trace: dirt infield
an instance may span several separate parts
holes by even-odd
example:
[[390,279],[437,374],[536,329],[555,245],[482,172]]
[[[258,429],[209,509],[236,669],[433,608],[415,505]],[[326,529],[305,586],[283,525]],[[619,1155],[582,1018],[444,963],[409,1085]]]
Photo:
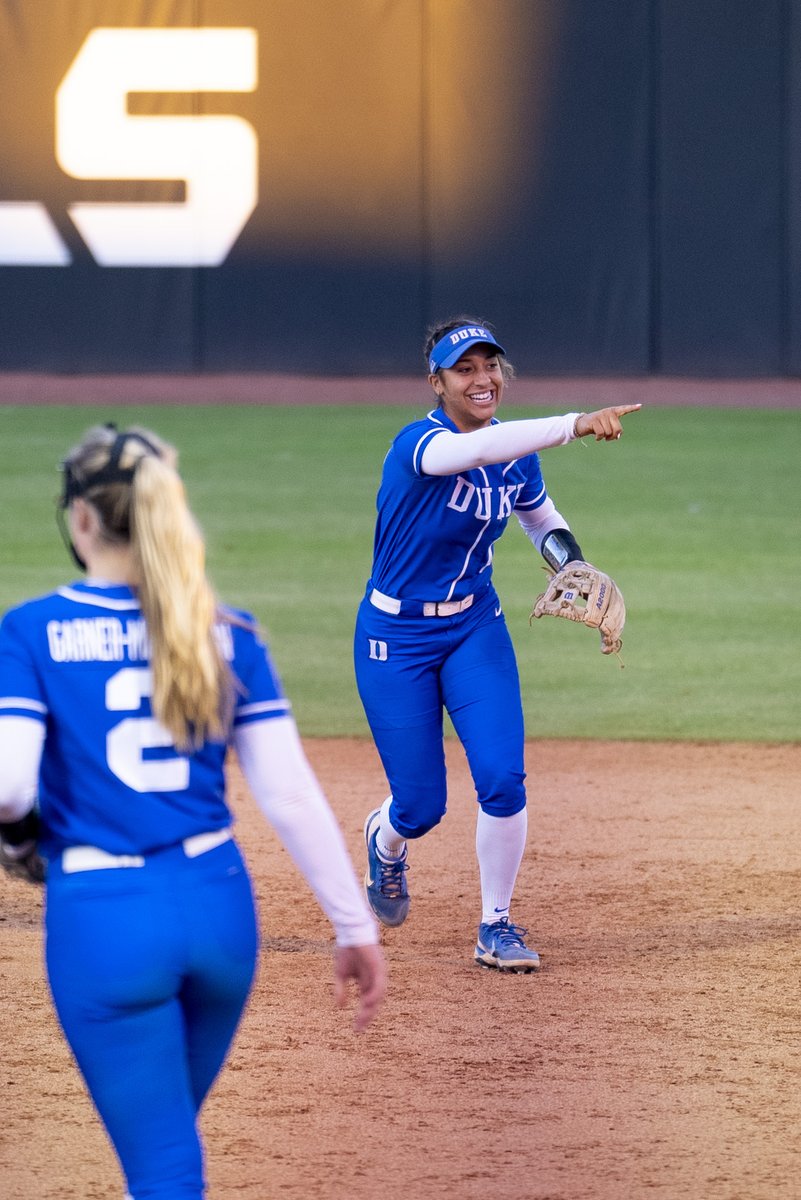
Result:
[[[474,801],[460,748],[449,743],[450,810],[443,824],[411,850],[412,911],[407,925],[386,935],[391,994],[378,1023],[361,1038],[330,1004],[329,929],[232,768],[232,800],[259,899],[265,947],[260,976],[234,1051],[208,1103],[203,1119],[211,1200],[363,1200],[388,1193],[414,1200],[619,1200],[657,1195],[668,1200],[782,1200],[799,1196],[801,1103],[798,1002],[801,985],[801,745],[532,742],[527,746],[532,823],[513,913],[544,956],[540,975],[499,977],[471,963],[478,889],[474,852]],[[53,1020],[41,966],[41,895],[20,882],[0,879],[2,1029],[0,1189],[5,1200],[106,1200],[123,1194],[117,1166]],[[383,774],[369,742],[319,739],[306,745],[362,870],[361,825],[366,812],[383,794]]]

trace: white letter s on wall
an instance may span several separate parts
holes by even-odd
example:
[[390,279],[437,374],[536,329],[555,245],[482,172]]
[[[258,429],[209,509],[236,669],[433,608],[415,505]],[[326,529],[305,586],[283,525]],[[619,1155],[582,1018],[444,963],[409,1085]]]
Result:
[[75,203],[67,210],[98,262],[107,266],[217,266],[224,260],[255,207],[258,195],[258,145],[251,124],[236,116],[129,116],[126,96],[132,92],[253,92],[257,81],[257,32],[249,28],[160,29],[100,28],[91,31],[63,80],[56,94],[56,157],[65,172],[79,179],[186,180],[185,203]]

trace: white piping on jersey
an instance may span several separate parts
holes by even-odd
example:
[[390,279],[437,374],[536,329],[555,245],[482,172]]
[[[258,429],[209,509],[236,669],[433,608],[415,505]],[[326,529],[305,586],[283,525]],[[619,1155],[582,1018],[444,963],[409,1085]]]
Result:
[[[462,569],[459,574],[452,582],[446,597],[446,601],[452,599],[454,590],[466,572],[473,552],[491,523],[491,517],[482,526],[475,540],[468,550],[463,565]],[[479,468],[483,477],[485,486],[489,486],[489,481],[484,467]]]
[[419,462],[424,448],[427,443],[433,435],[446,430],[444,423],[435,415],[436,410],[430,410],[427,414],[427,419],[433,422],[436,428],[425,431],[416,445],[412,458],[412,464],[414,472],[417,476],[420,476]]
[[285,699],[276,699],[278,700],[266,701],[242,706],[237,709],[236,717],[256,715],[261,713],[274,712],[287,712],[291,711],[291,703]]
[[472,554],[491,522],[488,519],[481,528],[474,542],[469,549],[464,561],[463,567],[458,576],[453,580],[446,597],[446,601],[452,599],[454,590],[457,585],[466,573]]
[[516,502],[515,509],[523,510],[534,509],[544,502],[546,495],[546,489],[544,485],[543,486],[540,493],[533,499],[521,504]]
[[445,431],[443,426],[437,422],[438,427],[433,429],[427,430],[421,437],[415,447],[412,458],[412,466],[415,474],[420,476],[420,461],[423,451],[430,440],[434,436]]
[[139,601],[134,598],[119,599],[88,593],[80,592],[69,587],[62,587],[57,589],[58,595],[75,602],[118,611],[131,611],[139,608]]
[[29,710],[41,714],[45,714],[48,712],[46,705],[28,698],[18,697],[0,697],[0,709],[10,708]]

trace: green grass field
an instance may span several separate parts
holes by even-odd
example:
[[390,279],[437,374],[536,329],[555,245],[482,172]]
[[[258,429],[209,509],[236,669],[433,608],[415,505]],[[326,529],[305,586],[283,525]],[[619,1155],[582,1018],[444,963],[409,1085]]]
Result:
[[[801,414],[795,411],[661,408],[628,417],[624,440],[613,445],[578,444],[543,453],[547,486],[590,560],[617,578],[629,609],[621,661],[601,656],[597,635],[564,621],[527,622],[532,601],[546,583],[540,560],[514,521],[497,547],[495,575],[519,658],[528,732],[532,736],[593,738],[794,741],[801,739],[801,495],[797,475],[801,437]],[[397,429],[422,411],[415,408],[167,407],[122,408],[0,407],[3,454],[0,608],[47,590],[75,574],[62,548],[52,515],[59,484],[57,464],[67,449],[96,421],[146,424],[177,444],[191,502],[207,536],[210,574],[223,599],[254,611],[264,625],[304,736],[367,734],[353,679],[351,643],[354,614],[369,573],[375,497],[384,452]],[[506,418],[540,415],[543,410],[508,408]]]

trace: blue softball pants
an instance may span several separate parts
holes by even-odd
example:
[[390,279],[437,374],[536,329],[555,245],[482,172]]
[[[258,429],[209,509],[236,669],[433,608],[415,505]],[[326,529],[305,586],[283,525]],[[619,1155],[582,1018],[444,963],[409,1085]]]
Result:
[[258,944],[257,923],[249,877],[238,847],[232,840],[190,860],[179,846],[147,856],[145,866],[63,873],[57,860],[49,865],[45,922],[47,973],[57,1015],[90,1094],[114,1146],[134,1200],[199,1200],[204,1194],[203,1154],[197,1127],[198,1112],[226,1057],[252,984]]
[[392,825],[403,838],[412,839],[424,835],[444,817],[447,801],[443,714],[446,710],[466,753],[478,801],[484,811],[496,817],[511,816],[525,807],[524,726],[518,669],[511,640],[495,589],[489,588],[469,609],[452,617],[426,617],[412,613],[389,614],[375,608],[369,600],[369,589],[358,611],[354,642],[354,659],[358,690],[392,796],[389,814]]

